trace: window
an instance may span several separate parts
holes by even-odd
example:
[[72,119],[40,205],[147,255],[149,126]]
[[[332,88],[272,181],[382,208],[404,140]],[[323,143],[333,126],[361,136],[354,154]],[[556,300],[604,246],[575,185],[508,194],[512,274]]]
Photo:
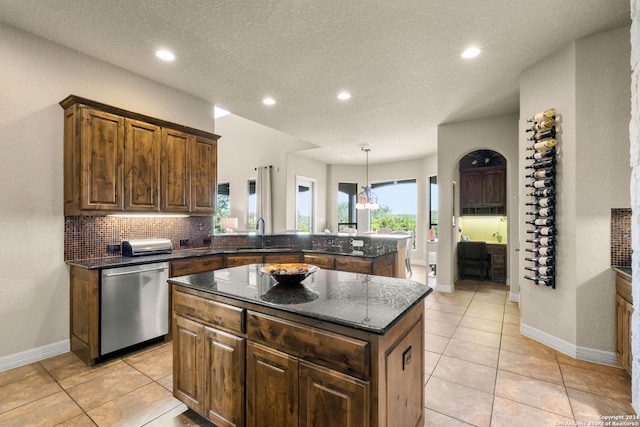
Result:
[[431,176],[429,179],[429,210],[430,214],[429,219],[429,229],[432,229],[434,231],[434,235],[428,237],[432,238],[437,239],[438,235],[438,195],[437,176]]
[[338,184],[338,232],[345,228],[352,228],[357,229],[357,213],[355,207],[357,195],[357,183],[346,183],[342,182]]
[[230,217],[230,187],[229,183],[219,183],[217,187],[216,214],[214,226],[214,232],[219,233],[223,232],[220,226],[220,222],[221,218],[226,218]]
[[315,180],[309,178],[297,177],[296,182],[297,193],[296,196],[296,231],[314,232],[315,190]]
[[250,231],[256,229],[256,180],[251,178],[248,182],[248,209],[247,226]]
[[415,179],[406,179],[372,184],[373,191],[377,194],[380,207],[379,209],[371,211],[371,230],[375,231],[380,228],[388,228],[392,230],[402,230],[404,231],[413,230],[415,236],[416,230],[417,202],[417,185]]

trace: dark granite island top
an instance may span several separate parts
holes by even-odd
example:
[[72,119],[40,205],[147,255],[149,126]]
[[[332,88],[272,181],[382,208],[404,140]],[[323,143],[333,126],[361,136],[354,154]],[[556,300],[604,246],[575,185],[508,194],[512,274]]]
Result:
[[329,270],[320,270],[306,278],[299,286],[280,285],[270,276],[261,272],[261,263],[172,278],[169,283],[216,295],[280,310],[307,317],[379,334],[384,334],[393,326],[401,316],[426,297],[433,290],[427,286],[411,280],[384,277]]

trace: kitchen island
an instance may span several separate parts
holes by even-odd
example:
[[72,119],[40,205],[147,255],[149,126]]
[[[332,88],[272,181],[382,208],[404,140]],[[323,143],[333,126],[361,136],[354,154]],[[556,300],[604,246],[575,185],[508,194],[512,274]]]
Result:
[[174,358],[173,394],[192,409],[220,426],[379,426],[413,427],[423,424],[424,329],[424,299],[432,290],[415,281],[321,269],[296,286],[279,285],[268,275],[261,273],[261,263],[172,278],[168,281],[172,286]]

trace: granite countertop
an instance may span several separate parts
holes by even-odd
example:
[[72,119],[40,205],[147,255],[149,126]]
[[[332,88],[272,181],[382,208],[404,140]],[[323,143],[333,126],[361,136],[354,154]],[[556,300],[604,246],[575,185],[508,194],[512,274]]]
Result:
[[306,278],[300,286],[287,286],[278,284],[271,276],[261,272],[262,264],[254,264],[168,279],[170,283],[219,296],[223,296],[244,302],[280,310],[315,319],[383,335],[407,312],[427,296],[433,290],[427,286],[411,280],[360,274],[322,269]]
[[628,277],[631,281],[632,277],[632,268],[630,267],[625,267],[613,266],[612,268],[617,272]]
[[358,251],[348,252],[334,251],[330,249],[304,249],[288,247],[284,248],[278,248],[274,247],[266,248],[243,248],[239,249],[219,248],[202,247],[196,248],[176,250],[171,253],[163,254],[135,256],[136,257],[119,256],[100,258],[86,259],[67,261],[67,264],[89,269],[102,269],[145,264],[157,262],[162,262],[186,258],[222,254],[234,254],[279,253],[294,252],[348,256],[371,258],[376,258],[382,255]]

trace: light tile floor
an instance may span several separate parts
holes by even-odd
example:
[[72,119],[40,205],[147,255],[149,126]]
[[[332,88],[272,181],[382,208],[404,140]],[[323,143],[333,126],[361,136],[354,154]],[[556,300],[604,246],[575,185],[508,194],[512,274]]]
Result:
[[[507,301],[507,286],[488,282],[464,281],[457,283],[453,294],[434,292],[426,299],[425,406],[425,426],[543,426],[576,425],[580,422],[599,424],[598,415],[634,415],[630,402],[630,378],[622,369],[574,360],[519,334],[519,306]],[[162,343],[92,367],[87,367],[71,352],[0,373],[0,426],[212,426],[172,396],[172,343]],[[414,280],[426,283],[425,267],[414,266]]]

